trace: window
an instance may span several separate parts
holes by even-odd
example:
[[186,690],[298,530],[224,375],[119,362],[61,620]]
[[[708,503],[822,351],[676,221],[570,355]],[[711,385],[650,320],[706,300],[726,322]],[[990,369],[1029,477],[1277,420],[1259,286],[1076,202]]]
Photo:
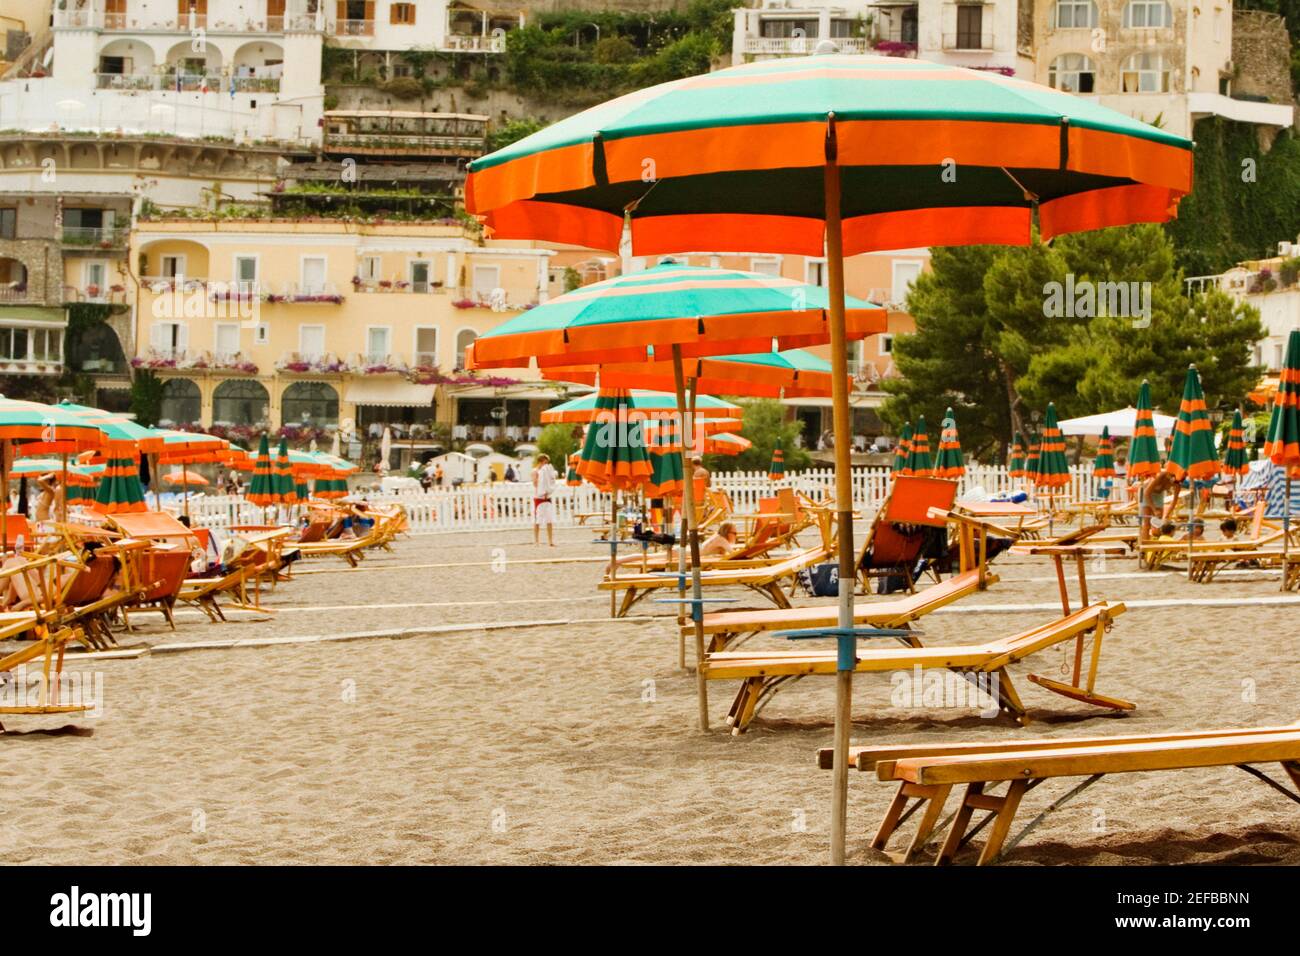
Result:
[[805,284],[820,286],[825,286],[827,282],[826,262],[823,260],[808,260],[805,264]]
[[398,25],[414,25],[416,21],[415,16],[416,9],[413,3],[402,2],[390,4],[390,23]]
[[160,276],[167,278],[176,278],[184,275],[186,266],[186,257],[183,255],[163,255],[160,261]]
[[267,345],[269,342],[269,325],[263,322],[258,324],[254,330],[254,345]]
[[437,350],[438,346],[438,338],[437,329],[432,327],[418,327],[415,332],[414,364],[418,366],[425,366],[430,367],[437,366],[438,360]]
[[234,260],[234,279],[239,291],[253,291],[256,285],[258,276],[258,259],[254,256],[236,256]]
[[30,334],[29,329],[0,327],[0,360],[13,361],[26,361],[28,356]]
[[892,334],[883,334],[879,336],[879,354],[883,356],[892,354],[894,337]]
[[62,362],[62,329],[43,328],[31,329],[32,357],[37,362]]
[[372,364],[384,363],[390,355],[390,339],[391,329],[387,327],[369,327],[367,331],[367,348],[366,361]]
[[160,356],[175,358],[182,357],[188,344],[188,329],[186,324],[182,322],[171,322],[164,321],[152,323],[150,334],[150,344],[153,351]]
[[358,270],[358,276],[365,282],[378,282],[382,277],[382,257],[377,255],[370,255],[361,258]]
[[240,351],[239,325],[235,323],[219,323],[214,326],[214,350],[219,358],[231,358]]
[[259,425],[267,422],[269,407],[269,394],[263,385],[252,379],[229,379],[218,385],[213,395],[213,421],[223,425]]
[[301,293],[305,295],[319,294],[325,292],[326,261],[324,257],[303,257],[301,265]]
[[299,325],[299,355],[306,360],[314,361],[323,357],[325,353],[325,327],[321,325]]
[[768,19],[761,22],[761,36],[765,38],[818,38],[818,21],[814,19]]
[[1070,29],[1093,28],[1098,25],[1098,12],[1096,4],[1090,0],[1058,0],[1055,6],[1054,24],[1057,29]]
[[409,262],[409,280],[413,293],[429,293],[431,286],[430,281],[431,267],[429,261],[419,260]]
[[1134,54],[1126,60],[1121,72],[1121,91],[1125,93],[1168,93],[1170,88],[1170,72],[1161,55],[1150,52]]
[[473,270],[472,287],[475,297],[480,300],[488,300],[500,286],[500,270],[498,266],[488,266],[474,265]]
[[1172,15],[1168,3],[1163,0],[1131,0],[1125,6],[1123,16],[1123,27],[1128,28],[1158,28],[1172,26]]
[[780,269],[781,265],[780,260],[772,258],[763,259],[755,258],[751,260],[750,267],[751,271],[762,274],[779,277],[781,273]]
[[159,424],[166,426],[181,424],[198,423],[201,417],[201,395],[198,385],[189,379],[179,378],[170,378],[163,384],[159,415]]
[[903,262],[894,262],[892,268],[892,277],[891,302],[897,304],[905,303],[909,290],[921,271],[921,262]]
[[294,424],[311,425],[316,427],[338,425],[339,393],[329,384],[321,382],[295,382],[287,387],[282,395],[281,401],[282,423],[286,425]]
[[964,50],[978,50],[984,48],[982,32],[982,19],[983,9],[982,5],[968,3],[957,6],[957,23],[956,48]]
[[93,298],[97,298],[103,295],[107,290],[107,266],[102,262],[86,262],[83,267],[83,273],[84,289],[87,295]]
[[12,239],[16,238],[16,208],[0,208],[0,239]]
[[1094,92],[1095,76],[1095,68],[1090,58],[1081,54],[1063,54],[1055,59],[1050,66],[1048,78],[1049,86],[1062,91],[1087,94]]
[[465,366],[466,349],[474,342],[477,337],[477,333],[469,329],[465,329],[458,332],[456,340],[456,370],[462,370]]

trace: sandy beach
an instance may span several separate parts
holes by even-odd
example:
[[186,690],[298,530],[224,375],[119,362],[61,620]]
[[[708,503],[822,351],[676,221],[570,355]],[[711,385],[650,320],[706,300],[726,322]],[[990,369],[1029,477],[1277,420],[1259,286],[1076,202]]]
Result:
[[[697,730],[694,676],[677,669],[677,634],[671,606],[642,602],[640,617],[615,622],[594,586],[601,569],[589,528],[561,531],[557,549],[533,546],[530,532],[408,537],[353,571],[333,558],[300,563],[294,579],[263,598],[273,615],[237,614],[219,626],[185,609],[174,633],[154,614],[118,640],[134,657],[71,660],[68,671],[102,678],[103,712],[96,717],[8,717],[0,741],[0,775],[7,802],[0,820],[0,862],[61,864],[420,863],[825,863],[831,775],[816,768],[816,750],[830,744],[833,680],[808,678],[779,693],[749,732],[733,738],[722,722],[735,687],[710,683],[711,734]],[[862,675],[855,682],[853,742],[1009,740],[1294,723],[1300,682],[1300,648],[1294,638],[1300,595],[1279,592],[1276,575],[1242,572],[1195,586],[1171,572],[1139,572],[1132,558],[1090,567],[1092,598],[1131,604],[1105,640],[1097,691],[1137,702],[1138,710],[1118,716],[1049,693],[1023,679],[1030,671],[1059,677],[1068,652],[1055,647],[1012,669],[1033,721],[1027,729],[962,708],[895,707],[887,678]],[[1295,804],[1236,769],[1108,777],[1050,817],[1008,855],[1008,864],[1300,863],[1300,821]],[[1002,556],[996,586],[922,622],[926,643],[980,642],[1059,617],[1055,579],[1045,558]],[[850,773],[849,863],[889,864],[866,845],[893,792],[872,775]],[[1025,799],[1021,825],[1073,784],[1056,780]],[[239,640],[276,643],[231,648]]]

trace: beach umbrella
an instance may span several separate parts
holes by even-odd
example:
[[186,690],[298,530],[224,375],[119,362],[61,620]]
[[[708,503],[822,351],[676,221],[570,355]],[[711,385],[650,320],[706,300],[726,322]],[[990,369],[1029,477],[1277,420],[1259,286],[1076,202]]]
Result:
[[1093,475],[1097,478],[1114,478],[1117,473],[1115,468],[1113,442],[1110,436],[1109,429],[1104,427],[1100,440],[1096,457],[1094,463]]
[[138,453],[118,450],[111,453],[112,457],[107,459],[94,501],[89,506],[96,511],[107,514],[142,512],[148,510],[140,477],[140,457]]
[[[601,401],[604,393],[597,391],[543,410],[540,417],[543,424],[562,422],[590,423],[613,414],[610,403]],[[679,417],[675,395],[666,393],[641,390],[625,391],[621,406],[636,420],[671,419]],[[732,418],[739,420],[743,417],[743,407],[705,394],[697,398],[697,409],[709,420]]]
[[920,415],[910,441],[907,469],[904,474],[922,477],[930,477],[933,470],[933,462],[931,456],[927,428],[924,415]]
[[912,444],[912,427],[910,423],[905,423],[896,446],[892,466],[892,473],[898,475],[910,475],[909,462]]
[[1198,373],[1194,365],[1189,365],[1186,375],[1184,391],[1173,436],[1173,444],[1165,469],[1178,479],[1205,480],[1216,476],[1220,470],[1212,432]]
[[1017,432],[1010,450],[1008,465],[1008,473],[1011,478],[1025,478],[1028,474],[1026,444],[1022,433]]
[[282,499],[277,490],[272,468],[268,438],[265,432],[260,439],[252,476],[246,496],[247,500],[257,506],[266,507],[280,503]]
[[[705,436],[703,452],[710,454],[729,456],[739,455],[753,447],[753,442],[744,436],[726,432]],[[779,448],[774,451],[774,456],[783,454]]]
[[[1137,423],[1137,408],[1131,407],[1108,412],[1062,420],[1059,423],[1063,436],[1099,436],[1103,430],[1108,430],[1112,437],[1133,437]],[[1154,424],[1157,437],[1164,437],[1171,434],[1177,422],[1175,417],[1152,412],[1149,417],[1149,421]]]
[[[709,249],[721,253],[759,250],[827,258],[840,579],[854,580],[856,555],[852,536],[851,421],[848,402],[844,256],[878,250],[954,244],[1028,244],[1036,222],[1041,238],[1113,225],[1168,221],[1192,186],[1191,142],[1085,99],[999,74],[899,57],[822,55],[764,60],[642,89],[578,113],[471,163],[465,186],[466,211],[482,217],[488,235],[618,250],[626,222],[633,256]],[[837,670],[831,825],[832,863],[843,863],[852,667]],[[853,589],[840,588],[835,636],[847,647],[853,641]],[[687,345],[702,332],[698,324],[662,333]]]
[[1283,569],[1283,587],[1285,588],[1290,539],[1291,497],[1291,482],[1300,472],[1300,329],[1290,331],[1284,362],[1279,373],[1279,385],[1274,396],[1268,431],[1262,449],[1262,454],[1285,472],[1285,506],[1283,514]]
[[769,480],[774,482],[783,480],[785,476],[785,467],[783,450],[779,446],[774,448],[768,474]]
[[1065,455],[1065,444],[1059,428],[1056,411],[1054,403],[1049,403],[1040,439],[1038,463],[1034,479],[1035,484],[1050,488],[1064,487],[1070,480],[1069,467]]
[[583,478],[577,471],[577,465],[580,459],[580,454],[576,452],[569,455],[567,462],[566,485],[573,487],[579,487],[583,482]]
[[211,484],[207,478],[196,472],[182,469],[170,472],[163,476],[163,481],[172,485],[191,487],[202,487]]
[[651,451],[649,455],[651,472],[642,485],[643,494],[649,498],[657,498],[674,497],[682,494],[684,484],[683,471],[683,460],[681,454],[675,451]]
[[348,485],[346,476],[359,470],[357,465],[331,453],[317,452],[312,456],[321,466],[316,472],[312,490],[315,497],[329,499],[345,497],[348,492]]
[[642,432],[642,421],[634,415],[627,394],[619,390],[602,391],[597,401],[601,414],[588,427],[577,468],[579,474],[602,490],[625,490],[639,486],[650,477],[652,470]]
[[1128,458],[1128,473],[1135,478],[1143,478],[1155,475],[1160,471],[1160,454],[1151,403],[1149,381],[1144,380],[1140,386],[1136,410],[1136,417],[1133,434],[1130,442]]
[[1249,469],[1249,463],[1244,440],[1244,428],[1240,407],[1234,413],[1234,415],[1224,453],[1223,462],[1221,469],[1222,473],[1228,475],[1244,475]]
[[294,504],[298,499],[292,466],[287,445],[287,438],[281,437],[279,447],[272,466],[273,487],[282,504]]
[[965,474],[964,462],[957,427],[952,409],[950,406],[945,412],[934,472],[935,477],[954,479],[959,478]]

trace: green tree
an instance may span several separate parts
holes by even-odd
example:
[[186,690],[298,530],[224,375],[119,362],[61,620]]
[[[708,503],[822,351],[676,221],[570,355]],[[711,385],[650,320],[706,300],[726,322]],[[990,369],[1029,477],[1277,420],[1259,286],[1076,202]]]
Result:
[[569,455],[578,449],[578,441],[574,433],[575,429],[573,425],[566,423],[552,423],[544,427],[537,442],[539,452],[547,455],[558,472],[563,474]]
[[131,388],[131,409],[138,423],[145,426],[155,426],[160,416],[163,388],[163,381],[150,369],[136,369],[132,377]]
[[812,460],[807,452],[797,446],[796,441],[802,430],[802,421],[784,421],[786,409],[780,402],[773,399],[754,399],[741,402],[744,410],[741,434],[752,442],[752,447],[738,455],[706,455],[706,467],[713,471],[766,471],[769,467],[774,449],[782,447],[787,471],[809,468]]
[[522,118],[520,119],[511,119],[491,131],[487,136],[486,145],[489,152],[496,151],[543,129],[545,125],[532,118]]

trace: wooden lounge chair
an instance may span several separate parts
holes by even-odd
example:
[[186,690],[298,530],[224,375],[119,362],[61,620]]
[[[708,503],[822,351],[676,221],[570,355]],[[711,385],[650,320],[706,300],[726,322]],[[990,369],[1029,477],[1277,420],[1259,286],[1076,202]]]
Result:
[[[967,744],[928,744],[850,748],[850,760],[861,771],[874,771],[879,779],[900,784],[871,845],[882,851],[900,824],[923,808],[918,827],[906,851],[894,858],[903,863],[928,844],[953,786],[967,785],[935,863],[952,863],[961,848],[990,823],[989,834],[977,860],[979,866],[995,862],[1004,848],[1011,849],[1046,816],[1107,774],[1237,766],[1300,803],[1300,797],[1253,765],[1278,762],[1296,790],[1300,792],[1300,727],[1292,726],[1104,737]],[[1084,780],[1053,802],[1008,844],[1011,825],[1024,795],[1048,779],[1083,776]],[[828,770],[834,762],[831,749],[819,751],[819,765]],[[978,809],[988,815],[971,829],[972,818]],[[987,792],[1005,782],[1006,788],[1000,795]]]
[[916,590],[913,571],[920,558],[927,539],[925,528],[946,527],[946,519],[931,517],[930,509],[939,509],[946,513],[953,507],[958,484],[953,480],[910,476],[895,476],[889,495],[876,514],[863,542],[857,565],[864,589],[868,589],[872,577],[902,576],[909,592]]
[[172,515],[165,512],[137,512],[109,515],[106,519],[106,524],[126,537],[144,540],[182,545],[188,549],[199,544],[199,539],[195,531],[185,525]]
[[[131,539],[111,546],[100,547],[85,555],[75,567],[76,572],[66,584],[61,603],[60,625],[79,626],[84,630],[87,641],[97,649],[108,649],[117,643],[110,624],[118,609],[139,599],[142,595],[141,583],[130,581],[130,573],[125,571],[128,560],[125,556],[132,551],[141,552],[150,549],[150,543]],[[120,568],[124,570],[115,588],[112,583]]]
[[[1086,684],[1072,685],[1031,675],[1034,683],[1077,700],[1113,710],[1131,710],[1136,705],[1120,699],[1103,696],[1094,692],[1103,635],[1115,617],[1127,610],[1124,605],[1099,603],[1004,639],[979,645],[921,646],[915,636],[908,637],[909,647],[859,649],[855,672],[875,673],[945,668],[964,675],[994,674],[998,708],[1023,725],[1028,723],[1027,712],[1015,690],[1006,667],[1038,651],[1092,634],[1093,648]],[[727,718],[735,733],[741,733],[780,685],[811,675],[835,675],[837,668],[836,651],[726,651],[708,655],[700,666],[707,679],[738,679],[742,682]]]
[[163,614],[171,629],[175,630],[173,607],[184,584],[190,568],[191,553],[181,545],[154,547],[138,553],[126,553],[127,580],[132,591],[137,595],[134,600],[123,603],[120,607],[126,629],[132,630],[130,614],[145,611],[157,611]]

